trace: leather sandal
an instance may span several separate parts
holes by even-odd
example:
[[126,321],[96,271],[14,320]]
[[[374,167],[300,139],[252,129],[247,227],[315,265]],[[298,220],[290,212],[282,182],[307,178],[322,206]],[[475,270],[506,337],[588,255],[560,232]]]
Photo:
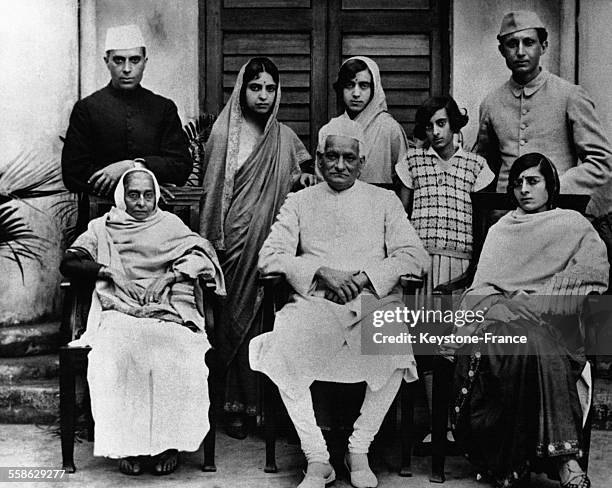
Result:
[[377,478],[370,468],[360,470],[352,471],[349,466],[348,459],[349,454],[347,453],[344,458],[344,464],[346,468],[350,475],[350,479],[351,485],[355,488],[376,488],[378,485],[378,480]]
[[572,478],[565,483],[560,485],[563,488],[591,488],[591,482],[586,473],[582,473]]
[[242,440],[246,438],[248,434],[247,426],[244,419],[242,415],[238,414],[229,414],[226,426],[226,431],[227,435],[233,438],[237,439]]
[[325,478],[306,472],[303,481],[299,484],[297,488],[324,488],[328,485],[332,483],[336,480],[336,475],[335,471],[332,466],[331,473]]

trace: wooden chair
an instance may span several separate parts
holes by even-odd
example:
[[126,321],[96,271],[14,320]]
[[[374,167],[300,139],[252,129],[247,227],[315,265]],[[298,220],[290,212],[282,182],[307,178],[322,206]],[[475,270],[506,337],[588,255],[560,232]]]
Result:
[[[65,293],[61,328],[64,346],[59,349],[60,369],[60,420],[62,459],[63,469],[72,474],[76,469],[73,456],[74,450],[76,399],[76,378],[79,374],[84,377],[87,369],[87,356],[91,348],[68,346],[68,342],[78,338],[85,330],[87,317],[90,306],[93,283],[64,280],[61,285]],[[219,375],[214,348],[206,354],[206,361],[209,369],[210,423],[210,430],[204,441],[204,456],[203,471],[216,471],[214,456],[215,447],[216,415],[219,404],[217,379]],[[166,197],[166,203],[160,205],[176,214],[192,229],[198,229],[199,204],[202,192],[201,188],[177,187],[169,189],[174,198]],[[214,334],[208,332],[214,329],[215,308],[217,303],[214,293],[214,282],[201,282],[204,292],[203,303],[207,330],[210,342],[214,346]],[[90,197],[89,216],[100,216],[112,206],[111,200],[94,196]],[[93,422],[90,410],[86,413],[88,421],[88,440],[93,441]]]
[[[515,208],[505,193],[478,192],[470,194],[473,208],[473,250],[471,262],[466,273],[448,283],[438,286],[433,293],[443,302],[442,306],[445,310],[452,308],[449,298],[453,291],[466,288],[472,283],[481,251],[488,231],[494,220],[493,215],[495,211],[509,211]],[[431,422],[432,426],[432,468],[430,481],[441,483],[445,481],[444,468],[445,464],[447,421],[449,412],[450,390],[453,382],[454,364],[440,356],[435,356],[433,363],[433,382]],[[558,200],[558,207],[575,210],[584,214],[590,196],[583,195],[561,194]],[[585,428],[585,454],[583,458],[586,469],[588,462],[588,446],[590,442],[590,427],[592,412],[592,407]]]
[[[275,454],[275,447],[277,432],[277,420],[279,415],[281,400],[276,385],[266,376],[262,374],[263,388],[264,422],[264,429],[266,458],[264,470],[267,473],[274,473],[278,471]],[[411,454],[413,439],[412,427],[414,422],[414,383],[407,383],[403,381],[400,391],[401,424],[400,428],[401,442],[401,459],[400,476],[411,476]],[[283,306],[287,296],[289,286],[285,280],[284,275],[275,275],[260,276],[260,282],[264,290],[263,305],[263,332],[269,332],[273,330],[275,314]],[[409,275],[401,277],[401,283],[405,299],[414,297],[416,290],[423,286],[424,281],[423,277]]]

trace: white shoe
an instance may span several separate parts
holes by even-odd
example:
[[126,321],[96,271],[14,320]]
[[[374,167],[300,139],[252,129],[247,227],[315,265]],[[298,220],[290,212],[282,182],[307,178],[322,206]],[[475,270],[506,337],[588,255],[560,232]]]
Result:
[[332,483],[336,480],[336,474],[332,466],[331,473],[325,478],[306,472],[303,481],[299,484],[297,488],[324,488],[328,485]]
[[347,453],[344,458],[344,463],[347,470],[350,474],[350,478],[351,484],[354,488],[375,488],[378,486],[378,482],[377,478],[370,468],[354,471],[350,469],[348,461],[349,453]]

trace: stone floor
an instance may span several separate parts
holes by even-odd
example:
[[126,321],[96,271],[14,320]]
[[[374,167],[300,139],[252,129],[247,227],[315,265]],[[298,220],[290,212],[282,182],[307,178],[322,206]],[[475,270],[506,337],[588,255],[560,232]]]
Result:
[[[298,446],[279,439],[277,451],[278,474],[267,474],[263,472],[264,449],[263,441],[255,437],[238,442],[219,432],[217,446],[217,473],[204,473],[200,471],[201,452],[181,455],[181,465],[175,473],[164,477],[155,477],[147,473],[137,477],[129,477],[117,472],[116,461],[92,457],[93,444],[88,442],[77,444],[75,450],[76,473],[69,475],[70,486],[87,487],[111,487],[120,486],[147,487],[250,488],[293,488],[300,482],[303,459]],[[31,425],[7,425],[0,425],[0,467],[28,466],[33,467],[60,468],[61,464],[60,445],[59,439],[50,434],[48,428]],[[428,482],[429,458],[413,457],[413,478],[400,478],[395,472],[399,462],[399,446],[388,446],[377,453],[374,468],[379,477],[381,488],[393,488],[406,487],[419,488],[440,486]],[[595,488],[612,488],[612,431],[594,431],[589,472]],[[476,482],[470,466],[462,457],[450,457],[447,462],[447,475],[446,488],[488,488],[488,485]],[[333,486],[337,488],[349,488],[347,474],[338,466],[338,479]],[[535,488],[551,488],[559,485],[538,476],[531,485]],[[66,486],[59,483],[21,483],[15,486]]]

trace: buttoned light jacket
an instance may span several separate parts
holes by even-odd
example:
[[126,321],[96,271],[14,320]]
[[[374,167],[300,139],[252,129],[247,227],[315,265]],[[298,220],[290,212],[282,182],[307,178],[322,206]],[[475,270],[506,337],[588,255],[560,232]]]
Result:
[[505,192],[508,182],[508,173],[513,162],[521,155],[534,152],[542,153],[552,161],[560,175],[562,193],[598,194],[594,199],[600,201],[590,208],[610,206],[601,201],[609,185],[612,172],[612,149],[607,135],[595,111],[594,103],[584,89],[542,69],[539,75],[525,85],[519,85],[512,78],[495,90],[487,95],[480,107],[480,125],[475,151],[486,158],[492,170],[498,174],[497,191]]

